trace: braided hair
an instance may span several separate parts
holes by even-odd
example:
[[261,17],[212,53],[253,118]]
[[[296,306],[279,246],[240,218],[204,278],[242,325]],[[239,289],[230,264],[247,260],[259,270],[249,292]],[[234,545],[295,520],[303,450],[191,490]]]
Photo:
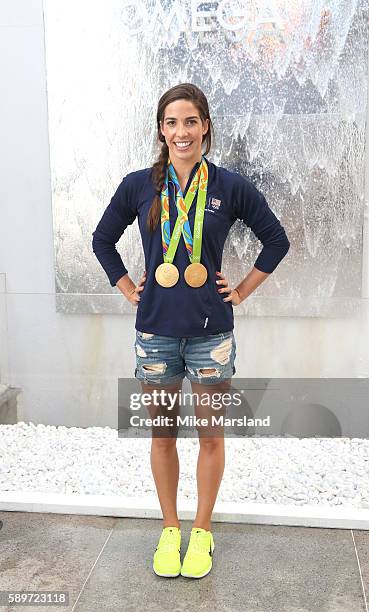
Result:
[[184,99],[193,103],[196,107],[202,121],[209,120],[209,128],[207,132],[203,137],[203,140],[206,144],[205,156],[209,153],[211,147],[213,127],[210,117],[208,103],[204,93],[195,85],[189,83],[185,83],[173,87],[163,94],[158,103],[157,116],[157,123],[158,139],[162,144],[158,160],[152,165],[151,176],[155,191],[155,195],[150,208],[147,219],[147,227],[150,232],[153,232],[159,222],[161,214],[161,193],[164,183],[169,155],[169,149],[161,130],[160,123],[164,121],[165,108],[169,104],[180,99]]

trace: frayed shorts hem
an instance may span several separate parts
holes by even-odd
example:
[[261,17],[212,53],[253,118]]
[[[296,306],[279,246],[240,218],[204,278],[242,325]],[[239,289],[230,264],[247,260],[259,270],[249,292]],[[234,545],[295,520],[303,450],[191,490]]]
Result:
[[181,373],[177,375],[169,376],[165,376],[165,378],[161,378],[158,376],[156,380],[153,376],[149,378],[149,377],[141,374],[136,367],[134,377],[143,383],[152,385],[169,386],[178,383],[182,382],[185,377],[185,373]]

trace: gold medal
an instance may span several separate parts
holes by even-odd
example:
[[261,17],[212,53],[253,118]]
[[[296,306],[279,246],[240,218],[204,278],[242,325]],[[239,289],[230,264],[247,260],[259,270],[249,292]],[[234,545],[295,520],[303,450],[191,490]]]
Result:
[[199,287],[203,285],[206,281],[208,274],[206,269],[204,265],[200,263],[193,263],[186,267],[184,274],[184,277],[188,285],[192,287]]
[[179,278],[179,272],[177,268],[174,264],[168,263],[161,263],[157,268],[155,272],[155,276],[156,280],[161,286],[166,287],[170,287],[174,286],[177,282]]

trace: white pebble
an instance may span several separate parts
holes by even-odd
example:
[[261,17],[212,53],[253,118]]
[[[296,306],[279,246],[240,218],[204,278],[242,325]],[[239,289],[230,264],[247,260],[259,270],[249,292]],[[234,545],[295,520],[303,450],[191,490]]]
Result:
[[[124,498],[157,495],[150,465],[151,438],[118,439],[116,430],[108,427],[79,428],[19,422],[15,425],[0,425],[0,491],[37,491],[73,494],[96,494],[117,495]],[[275,503],[301,505],[307,504],[369,508],[369,441],[365,439],[349,439],[245,438],[226,438],[226,465],[218,496],[219,501]],[[179,438],[177,445],[180,463],[180,475],[178,497],[197,502],[196,469],[199,444],[197,438]]]

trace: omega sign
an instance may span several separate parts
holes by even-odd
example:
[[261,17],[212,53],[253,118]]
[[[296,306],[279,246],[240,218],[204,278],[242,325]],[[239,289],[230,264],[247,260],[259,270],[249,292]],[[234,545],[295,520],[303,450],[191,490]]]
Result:
[[124,24],[129,33],[133,35],[143,32],[153,32],[156,27],[161,27],[168,31],[174,27],[176,31],[209,32],[222,28],[229,32],[253,30],[261,24],[272,24],[280,27],[279,21],[272,8],[256,8],[258,3],[248,0],[241,1],[229,0],[221,0],[217,2],[207,2],[196,0],[191,0],[190,8],[184,7],[189,4],[183,0],[175,0],[170,8],[163,8],[161,0],[156,0],[152,9],[148,9],[146,0],[124,1]]

